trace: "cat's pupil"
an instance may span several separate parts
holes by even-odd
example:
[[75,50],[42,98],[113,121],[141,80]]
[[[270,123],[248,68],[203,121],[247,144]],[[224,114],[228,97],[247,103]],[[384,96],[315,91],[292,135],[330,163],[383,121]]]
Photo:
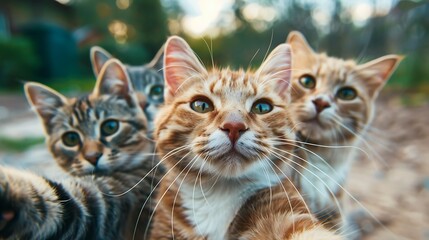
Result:
[[152,87],[150,91],[150,95],[153,96],[159,96],[163,94],[163,86],[159,85],[156,85]]
[[206,101],[202,100],[197,100],[191,103],[191,108],[195,111],[201,113],[205,113],[213,110],[213,108],[212,104]]
[[258,114],[264,114],[270,112],[272,109],[272,105],[268,104],[270,103],[262,102],[258,102],[260,103],[256,103],[252,108],[252,112]]
[[341,88],[337,93],[337,97],[344,100],[352,100],[357,97],[357,93],[356,90],[350,87],[343,87],[345,88]]
[[63,134],[62,139],[63,143],[67,146],[72,147],[78,145],[80,143],[80,139],[79,135],[75,132],[67,132]]
[[101,131],[102,135],[107,136],[114,134],[119,128],[119,122],[116,120],[108,120],[104,122],[101,127]]

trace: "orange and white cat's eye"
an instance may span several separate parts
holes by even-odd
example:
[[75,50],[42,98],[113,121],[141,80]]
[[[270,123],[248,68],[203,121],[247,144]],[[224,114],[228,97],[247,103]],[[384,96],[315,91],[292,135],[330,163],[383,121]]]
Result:
[[251,109],[251,112],[257,114],[264,114],[268,113],[272,111],[273,107],[269,102],[265,101],[258,101],[254,103]]
[[191,102],[191,103],[190,107],[196,112],[201,113],[205,113],[210,112],[214,110],[214,107],[212,103],[209,99],[204,98],[200,98]]
[[306,75],[308,74],[301,76],[299,79],[300,84],[305,88],[311,89],[315,88],[316,84],[316,81],[314,77],[310,75]]
[[119,121],[112,119],[110,119],[103,122],[100,129],[103,136],[108,136],[112,135],[118,131],[119,127]]
[[343,100],[352,100],[356,98],[357,96],[357,92],[354,88],[350,87],[343,87],[339,89],[336,94],[336,97]]
[[64,145],[65,145],[69,147],[73,147],[79,145],[81,141],[80,138],[79,134],[75,132],[71,131],[64,133],[61,138]]

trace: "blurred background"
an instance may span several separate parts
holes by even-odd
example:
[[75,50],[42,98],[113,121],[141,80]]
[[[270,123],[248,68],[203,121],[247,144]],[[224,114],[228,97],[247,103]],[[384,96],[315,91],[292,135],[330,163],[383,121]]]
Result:
[[40,124],[31,111],[23,96],[22,85],[24,81],[36,81],[41,82],[67,95],[74,95],[90,91],[96,81],[92,74],[89,56],[90,46],[99,45],[124,62],[135,65],[144,64],[151,60],[169,35],[179,35],[185,38],[207,66],[211,65],[211,53],[217,66],[255,67],[260,64],[267,51],[284,41],[291,30],[301,31],[315,50],[325,51],[332,56],[354,59],[361,63],[387,54],[401,54],[406,56],[379,98],[377,116],[363,149],[369,154],[363,154],[352,171],[349,183],[350,192],[388,228],[381,227],[364,217],[361,224],[368,239],[421,239],[429,239],[429,150],[427,146],[429,140],[429,2],[421,0],[363,0],[357,1],[335,0],[159,0],[0,0],[0,162],[15,164],[18,160],[24,166],[29,161],[50,157],[43,145],[43,132]]

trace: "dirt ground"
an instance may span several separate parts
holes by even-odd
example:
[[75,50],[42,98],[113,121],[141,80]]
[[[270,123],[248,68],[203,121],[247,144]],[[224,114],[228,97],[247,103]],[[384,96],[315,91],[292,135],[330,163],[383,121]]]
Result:
[[[346,188],[357,201],[349,199],[349,205],[354,211],[362,214],[360,225],[367,234],[362,239],[367,240],[383,240],[398,239],[429,240],[429,102],[413,107],[402,105],[398,94],[385,94],[378,100],[378,110],[372,127],[367,137],[365,137],[366,143],[361,146],[367,155],[362,153],[353,166]],[[37,172],[44,173],[51,176],[61,176],[61,171],[56,167],[44,146],[37,146],[23,153],[16,153],[0,152],[0,164],[6,164],[17,165],[23,168],[30,168]],[[6,118],[0,121],[0,135],[14,133],[39,135],[43,133],[33,114],[28,114],[29,108],[23,101],[23,97],[15,97],[9,110],[12,112],[18,109],[22,110],[18,116],[23,116],[21,120],[14,119],[8,122]],[[0,106],[7,107],[6,98],[0,98]],[[22,125],[32,125],[32,132]]]
[[[382,225],[378,224],[375,220],[369,217],[361,222],[363,229],[369,233],[363,238],[368,240],[391,239],[429,239],[429,103],[413,107],[406,107],[401,104],[397,95],[382,96],[378,104],[378,109],[373,126],[366,138],[367,144],[363,144],[362,148],[369,154],[362,154],[360,159],[356,161],[351,172],[347,188],[351,193],[367,210],[367,215],[372,214]],[[352,205],[362,211],[362,207],[351,199]]]

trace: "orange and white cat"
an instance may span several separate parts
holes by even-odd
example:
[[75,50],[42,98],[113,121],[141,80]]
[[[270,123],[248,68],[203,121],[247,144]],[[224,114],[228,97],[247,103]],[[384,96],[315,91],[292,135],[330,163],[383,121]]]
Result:
[[211,240],[234,239],[341,239],[336,234],[320,225],[309,212],[302,198],[286,177],[292,175],[292,161],[278,154],[277,150],[289,153],[293,152],[293,144],[278,141],[278,139],[294,140],[293,128],[288,111],[291,56],[288,44],[282,44],[275,48],[257,71],[218,69],[207,70],[199,61],[189,46],[183,39],[174,36],[169,38],[165,46],[164,68],[165,84],[165,103],[156,120],[155,136],[161,161],[166,166],[167,172],[161,181],[151,239],[207,239]]
[[387,55],[363,64],[358,64],[352,60],[345,60],[328,56],[323,53],[317,53],[312,50],[302,34],[294,31],[289,34],[287,41],[291,46],[294,58],[291,84],[292,88],[291,94],[292,98],[291,110],[293,119],[296,124],[296,132],[300,139],[307,143],[303,146],[307,149],[307,163],[299,179],[302,192],[312,212],[333,225],[341,223],[341,200],[338,200],[344,192],[342,186],[345,182],[355,153],[353,146],[358,146],[364,135],[374,115],[375,101],[380,91],[396,68],[402,57],[395,55]]

